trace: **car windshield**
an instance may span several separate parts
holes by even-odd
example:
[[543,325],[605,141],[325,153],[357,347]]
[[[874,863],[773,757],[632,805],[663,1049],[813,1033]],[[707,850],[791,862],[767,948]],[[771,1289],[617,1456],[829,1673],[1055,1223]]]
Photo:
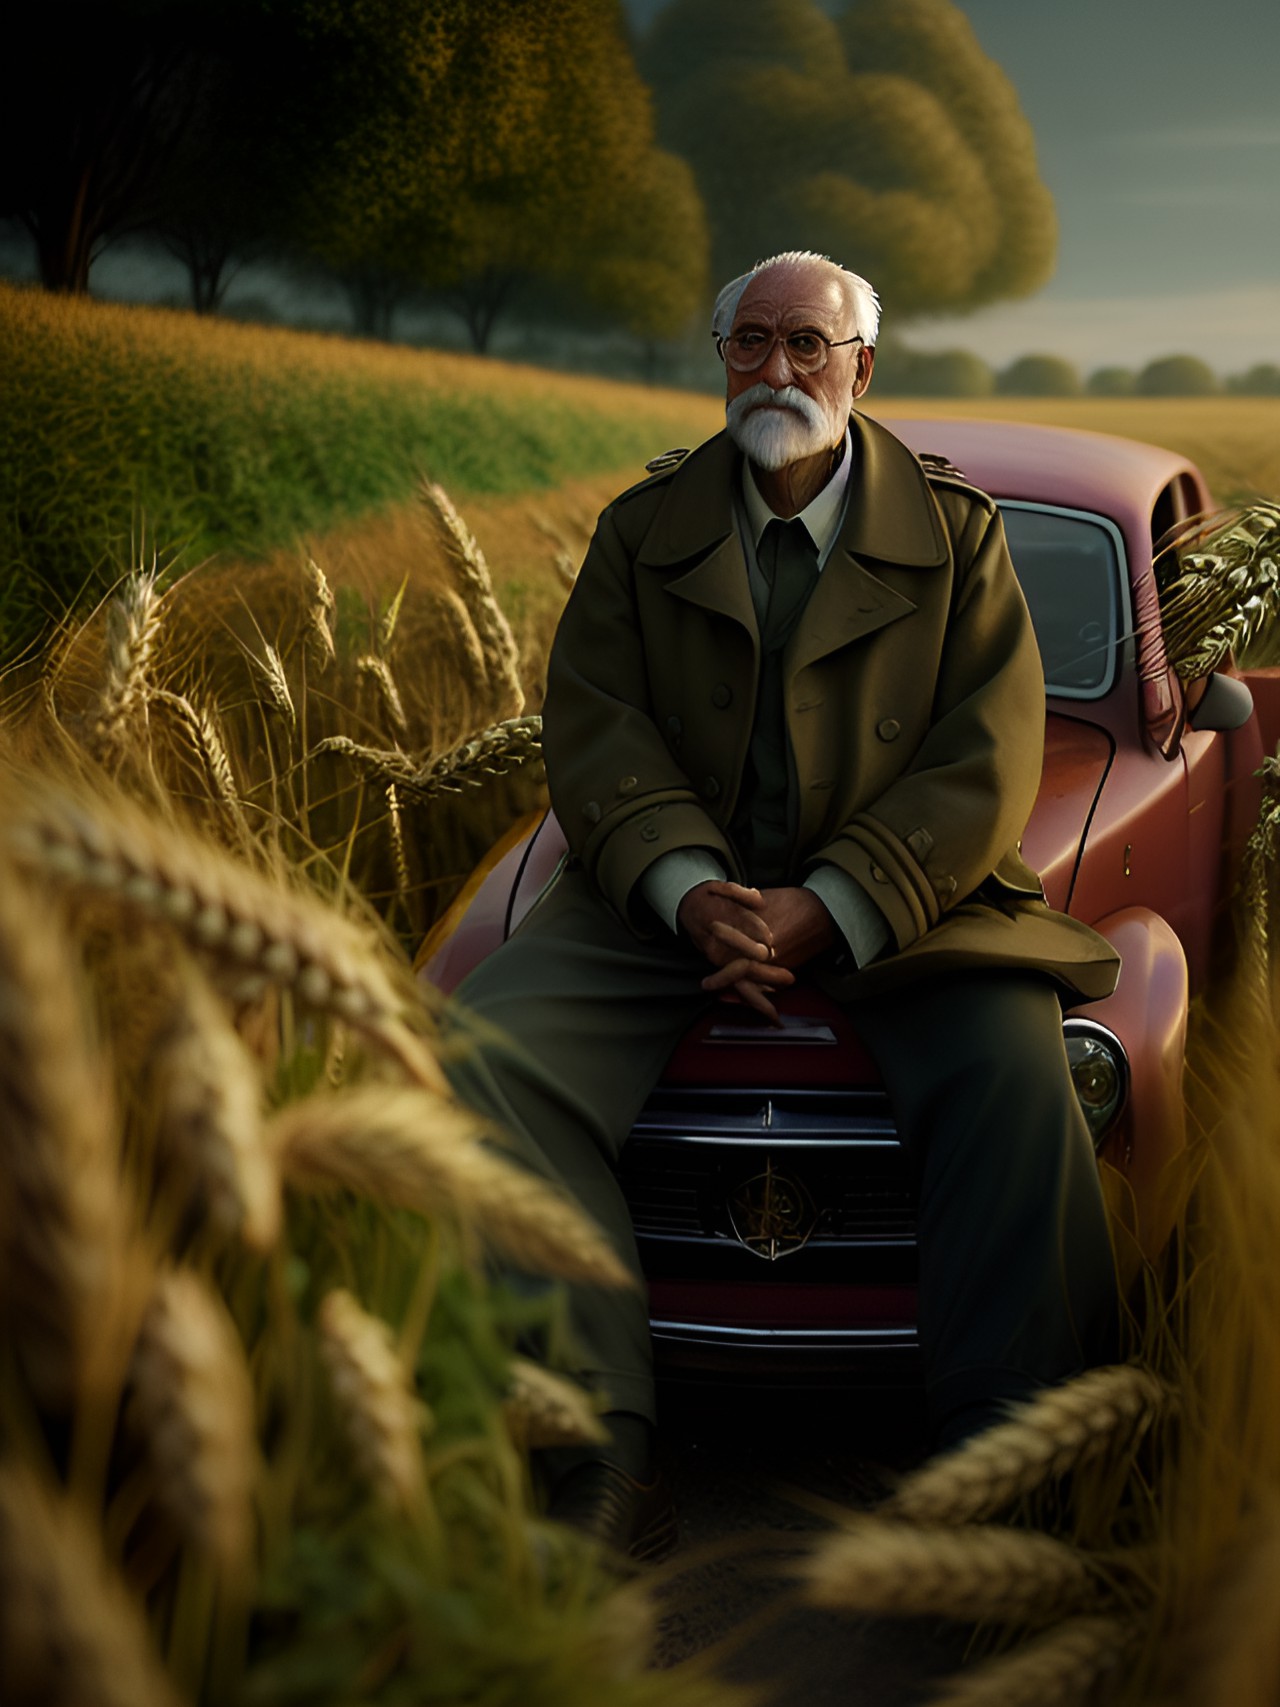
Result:
[[1120,570],[1114,529],[1102,520],[1060,510],[1006,503],[1001,505],[1011,556],[1030,610],[1042,658],[1047,691],[1068,697],[1091,698],[1105,694],[1113,683],[1117,648]]

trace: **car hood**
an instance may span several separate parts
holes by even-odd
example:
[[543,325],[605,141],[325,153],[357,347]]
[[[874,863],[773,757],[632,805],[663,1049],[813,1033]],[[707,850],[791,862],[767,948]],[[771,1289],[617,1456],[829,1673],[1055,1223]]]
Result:
[[1067,911],[1082,839],[1115,749],[1108,732],[1087,721],[1051,711],[1046,718],[1045,751],[1040,790],[1022,840],[1023,857],[1042,876],[1049,905]]

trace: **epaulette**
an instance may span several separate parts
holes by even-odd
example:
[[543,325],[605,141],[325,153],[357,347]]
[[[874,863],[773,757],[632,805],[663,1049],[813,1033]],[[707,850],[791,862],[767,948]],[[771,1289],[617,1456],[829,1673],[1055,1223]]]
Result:
[[648,461],[645,466],[649,473],[654,474],[666,472],[678,466],[690,453],[689,448],[674,448],[666,451]]
[[990,496],[972,482],[966,474],[941,453],[917,453],[917,457],[928,480],[960,488],[968,495],[980,500],[993,511],[996,506]]
[[650,460],[646,465],[647,476],[623,491],[612,501],[616,504],[652,488],[665,477],[669,477],[680,466],[690,453],[688,449],[671,449]]

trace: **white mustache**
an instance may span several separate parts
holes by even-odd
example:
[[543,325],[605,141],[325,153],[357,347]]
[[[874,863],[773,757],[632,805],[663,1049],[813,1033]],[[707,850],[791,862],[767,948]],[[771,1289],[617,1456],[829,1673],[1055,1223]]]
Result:
[[819,429],[825,425],[824,413],[814,399],[797,387],[790,385],[775,389],[762,381],[736,397],[727,404],[726,417],[729,428],[737,427],[745,417],[755,409],[761,407],[784,408],[799,415],[810,428]]

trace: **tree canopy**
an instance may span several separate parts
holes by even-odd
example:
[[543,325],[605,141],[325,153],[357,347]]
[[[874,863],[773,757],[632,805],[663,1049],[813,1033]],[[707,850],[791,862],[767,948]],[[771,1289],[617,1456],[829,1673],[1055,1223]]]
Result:
[[719,281],[736,275],[767,254],[791,248],[818,248],[868,277],[897,316],[960,310],[1033,291],[1049,277],[1055,257],[1056,224],[1051,197],[1038,176],[1032,134],[1008,79],[982,51],[960,9],[948,0],[854,0],[837,20],[828,17],[810,0],[675,0],[657,19],[642,49],[641,64],[654,87],[661,143],[689,160],[709,214],[713,271]]

